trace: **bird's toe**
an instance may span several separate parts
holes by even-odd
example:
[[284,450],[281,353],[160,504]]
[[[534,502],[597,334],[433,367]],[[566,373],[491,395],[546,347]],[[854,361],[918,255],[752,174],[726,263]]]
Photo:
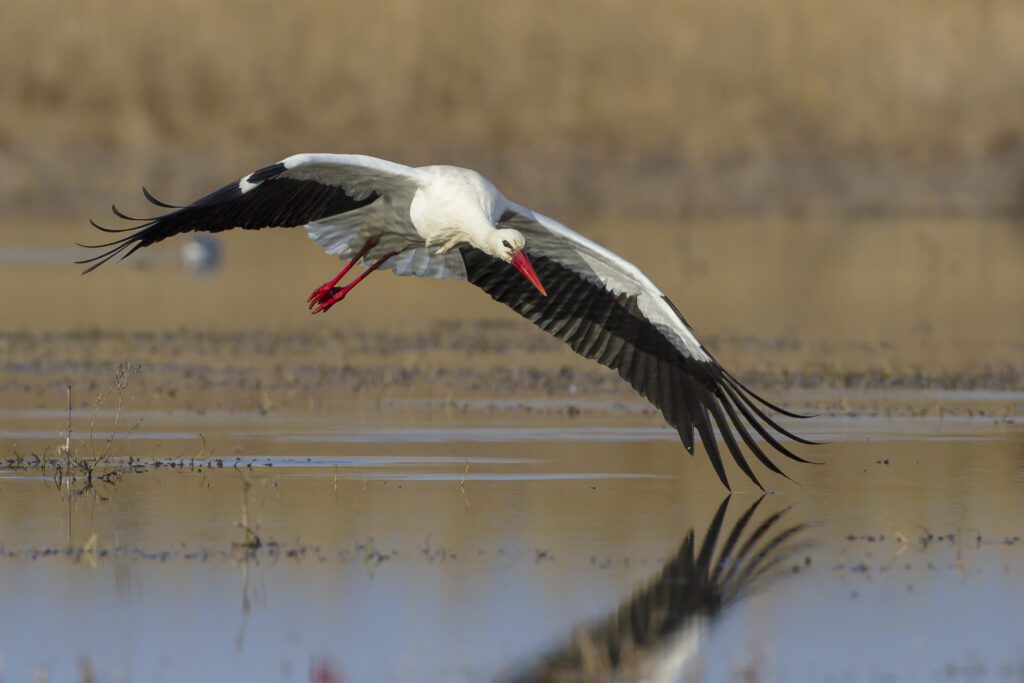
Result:
[[330,290],[327,284],[324,284],[314,290],[309,296],[306,301],[313,305],[317,301],[323,298]]
[[345,298],[347,292],[344,288],[332,287],[324,293],[316,300],[312,301],[309,306],[310,309],[313,314],[322,313],[330,309],[332,306]]

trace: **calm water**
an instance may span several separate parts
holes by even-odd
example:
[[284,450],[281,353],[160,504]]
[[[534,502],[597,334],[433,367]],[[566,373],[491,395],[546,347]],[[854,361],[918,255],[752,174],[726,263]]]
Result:
[[[396,681],[565,680],[651,677],[666,680],[1022,680],[1024,672],[1024,427],[985,417],[817,419],[807,432],[833,442],[814,451],[826,465],[789,469],[802,485],[773,480],[778,489],[764,498],[748,487],[725,499],[705,460],[686,456],[668,432],[637,416],[567,418],[481,411],[447,413],[413,402],[398,402],[335,420],[287,415],[148,413],[130,445],[132,455],[197,453],[207,456],[179,467],[162,467],[78,494],[30,471],[0,473],[0,672],[4,680],[277,680]],[[61,411],[9,409],[0,413],[3,451],[36,452],[55,442]],[[260,537],[262,548],[245,550],[242,520]]]
[[118,455],[179,462],[88,489],[60,487],[36,470],[0,470],[0,681],[471,681],[516,680],[900,681],[1024,680],[1024,414],[1019,365],[1024,348],[1020,319],[1024,245],[1012,221],[819,221],[750,220],[635,224],[612,218],[581,229],[637,262],[673,298],[722,362],[787,407],[825,414],[798,430],[831,443],[810,452],[823,466],[784,465],[800,484],[764,475],[773,492],[763,498],[744,481],[728,501],[704,456],[688,457],[673,434],[618,378],[571,353],[465,284],[375,276],[334,313],[310,319],[304,298],[339,266],[298,231],[237,231],[223,237],[224,267],[200,277],[178,266],[178,243],[84,277],[68,263],[72,242],[92,237],[83,221],[6,221],[0,253],[0,459],[54,451],[65,421],[64,386],[74,385],[76,447],[86,453],[95,397],[107,392],[94,429],[99,443],[113,421],[112,370],[123,358],[143,368],[130,382],[119,428],[137,427]]

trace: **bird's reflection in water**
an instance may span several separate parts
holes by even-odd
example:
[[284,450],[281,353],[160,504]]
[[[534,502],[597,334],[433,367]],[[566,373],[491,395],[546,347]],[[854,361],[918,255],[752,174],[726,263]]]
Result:
[[693,528],[686,534],[678,550],[656,577],[626,600],[610,616],[598,622],[581,626],[566,643],[525,667],[498,679],[504,681],[674,681],[695,673],[695,657],[704,634],[724,611],[784,572],[783,565],[812,544],[802,536],[807,525],[783,522],[787,509],[768,515],[758,512],[764,497],[751,504],[730,528],[723,528],[730,500],[728,496],[722,501],[698,548]]

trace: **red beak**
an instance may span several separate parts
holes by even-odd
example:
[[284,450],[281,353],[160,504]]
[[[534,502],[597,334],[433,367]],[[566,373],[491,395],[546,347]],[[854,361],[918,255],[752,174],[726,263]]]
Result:
[[527,256],[523,250],[515,253],[512,259],[512,263],[519,271],[543,296],[547,296],[547,292],[541,283]]

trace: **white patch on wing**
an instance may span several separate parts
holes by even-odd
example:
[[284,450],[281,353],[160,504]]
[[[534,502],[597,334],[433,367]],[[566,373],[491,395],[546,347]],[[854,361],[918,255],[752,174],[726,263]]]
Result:
[[348,259],[364,245],[370,234],[367,229],[372,208],[365,207],[350,212],[311,223],[306,226],[307,234],[323,248],[327,253]]
[[548,257],[569,268],[585,279],[615,294],[639,295],[645,290],[641,282],[642,274],[631,264],[607,249],[548,217],[534,212],[525,207],[510,205],[519,216],[509,224],[524,233],[527,243],[524,251]]
[[[380,241],[362,260],[363,264],[368,264],[392,250],[402,250],[379,268],[394,271],[396,275],[460,280],[466,278],[465,266],[460,253],[456,251],[441,255],[433,253],[427,246],[410,245],[410,240],[394,232],[385,232]],[[371,206],[310,224],[306,226],[308,235],[327,252],[344,260],[352,257],[362,249],[371,234],[381,234],[381,230],[373,228],[381,219]]]
[[240,180],[238,184],[240,192],[244,194],[254,189],[259,186],[259,183],[255,183],[248,181],[252,174],[249,174]]
[[572,230],[555,220],[524,207],[510,203],[509,208],[520,216],[511,221],[510,225],[523,232],[527,240],[526,252],[545,256],[574,271],[583,278],[616,294],[625,293],[637,297],[637,304],[642,314],[681,352],[698,360],[711,361],[693,333],[665,301],[662,293],[640,269],[613,252]]
[[697,360],[708,362],[712,360],[702,348],[700,342],[678,317],[668,304],[664,300],[659,292],[657,296],[653,296],[645,292],[637,297],[637,303],[641,312],[676,348]]
[[674,633],[668,639],[657,646],[651,654],[650,661],[647,672],[650,676],[647,680],[656,681],[672,681],[689,680],[688,674],[695,674],[699,665],[697,657],[701,651],[701,646],[709,629],[709,619],[705,616],[701,615],[688,622],[681,630]]
[[432,253],[426,246],[407,249],[391,259],[380,267],[390,269],[398,276],[415,276],[428,278],[461,280],[466,279],[465,266],[460,253],[456,251],[441,255]]
[[364,155],[309,153],[290,156],[282,162],[285,168],[283,176],[299,180],[311,180],[324,184],[343,187],[348,194],[357,200],[362,200],[374,192],[381,194],[388,193],[394,196],[407,195],[409,199],[425,180],[425,174],[418,169]]

